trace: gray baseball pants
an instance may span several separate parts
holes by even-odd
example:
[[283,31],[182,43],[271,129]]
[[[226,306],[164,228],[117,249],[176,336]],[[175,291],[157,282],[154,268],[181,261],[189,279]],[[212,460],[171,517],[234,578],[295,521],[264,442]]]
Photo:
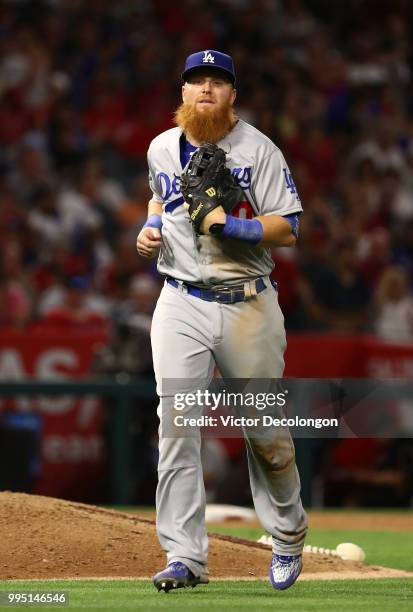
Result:
[[[207,574],[208,541],[205,525],[205,493],[200,455],[201,439],[198,431],[197,437],[162,437],[162,415],[172,410],[173,398],[163,379],[181,379],[187,381],[182,392],[195,392],[199,387],[199,380],[211,380],[216,363],[223,378],[281,378],[284,370],[283,354],[286,347],[284,319],[278,303],[277,293],[266,277],[266,289],[249,300],[229,305],[206,301],[186,293],[184,287],[175,288],[166,283],[160,295],[153,317],[151,337],[154,367],[160,401],[158,413],[161,420],[159,446],[158,483],[156,496],[157,530],[160,543],[167,554],[167,562],[181,561],[197,576]],[[307,521],[300,497],[300,484],[291,437],[287,434],[274,440],[246,439],[250,483],[255,510],[263,528],[273,536],[273,551],[279,554],[301,554],[307,529]]]

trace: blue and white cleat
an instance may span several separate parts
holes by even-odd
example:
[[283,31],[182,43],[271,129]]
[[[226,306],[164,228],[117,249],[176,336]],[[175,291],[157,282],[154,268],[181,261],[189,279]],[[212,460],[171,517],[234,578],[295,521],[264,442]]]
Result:
[[281,590],[287,589],[294,584],[301,572],[302,568],[302,556],[298,555],[290,556],[273,554],[270,566],[269,576],[270,581],[274,588]]
[[196,577],[189,569],[186,565],[181,562],[173,562],[168,565],[166,569],[156,574],[152,579],[154,585],[158,591],[164,590],[166,593],[172,589],[183,588],[191,586],[192,588],[199,584],[205,584],[209,583],[209,579],[205,576]]

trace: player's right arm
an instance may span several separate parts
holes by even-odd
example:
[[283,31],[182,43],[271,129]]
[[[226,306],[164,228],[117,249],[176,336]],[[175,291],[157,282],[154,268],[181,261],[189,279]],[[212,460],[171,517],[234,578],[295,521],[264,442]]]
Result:
[[253,175],[251,189],[260,214],[254,219],[261,223],[263,230],[261,240],[262,246],[294,246],[298,235],[299,217],[303,210],[291,172],[281,151],[275,147],[261,159],[257,165],[257,170]]
[[146,222],[138,236],[136,245],[138,254],[146,258],[150,259],[157,256],[162,243],[161,235],[162,221],[162,204],[154,200],[150,200],[148,204],[148,217]]

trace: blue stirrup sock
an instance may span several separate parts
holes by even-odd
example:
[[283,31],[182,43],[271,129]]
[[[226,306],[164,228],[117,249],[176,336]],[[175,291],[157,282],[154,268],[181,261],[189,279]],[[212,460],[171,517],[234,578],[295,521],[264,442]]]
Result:
[[263,234],[263,228],[261,223],[255,219],[242,219],[227,215],[225,225],[221,234],[221,237],[237,239],[238,240],[243,240],[252,244],[257,244],[262,240]]

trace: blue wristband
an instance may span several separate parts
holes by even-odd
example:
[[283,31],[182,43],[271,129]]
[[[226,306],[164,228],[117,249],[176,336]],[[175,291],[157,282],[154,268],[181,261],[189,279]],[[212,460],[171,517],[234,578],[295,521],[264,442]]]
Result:
[[221,236],[227,238],[231,238],[239,240],[243,240],[252,244],[257,244],[262,240],[263,234],[263,228],[261,224],[258,220],[254,219],[251,220],[238,218],[228,215],[226,217],[226,222],[223,230]]
[[161,229],[162,227],[162,219],[161,215],[153,214],[149,216],[147,220],[143,226],[143,228],[148,227]]

